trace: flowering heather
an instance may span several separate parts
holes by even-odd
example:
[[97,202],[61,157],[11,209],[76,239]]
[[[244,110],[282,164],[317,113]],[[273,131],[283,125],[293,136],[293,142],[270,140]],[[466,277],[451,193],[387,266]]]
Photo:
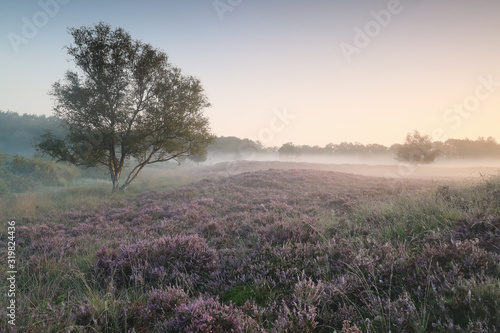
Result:
[[[146,192],[132,199],[107,202],[94,210],[84,211],[54,212],[34,220],[26,220],[18,226],[19,292],[18,332],[354,332],[500,332],[500,196],[500,180],[496,178],[469,187],[412,180],[401,181],[395,186],[384,179],[316,170],[267,170],[204,180],[164,192]],[[0,242],[5,248],[7,238],[3,232]]]
[[108,253],[105,248],[98,253],[96,267],[101,277],[108,281],[112,280],[117,287],[150,284],[154,285],[173,284],[194,287],[210,278],[210,274],[214,272],[218,266],[217,252],[209,248],[204,240],[196,235],[183,236],[183,235],[172,236],[164,236],[152,241],[140,241],[134,244],[121,246],[117,252]]

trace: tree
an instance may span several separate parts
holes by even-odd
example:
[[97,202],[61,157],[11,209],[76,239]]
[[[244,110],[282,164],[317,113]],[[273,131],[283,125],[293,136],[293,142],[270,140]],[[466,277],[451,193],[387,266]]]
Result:
[[55,117],[47,117],[43,115],[31,115],[25,114],[21,115],[17,113],[9,111],[6,112],[0,111],[0,150],[5,153],[22,155],[28,157],[32,156],[35,152],[34,145],[38,142],[40,137],[44,132],[44,130],[50,130],[59,135],[64,134],[60,129],[61,120]]
[[433,143],[430,137],[427,135],[422,136],[417,130],[412,133],[407,134],[405,143],[398,147],[396,154],[396,159],[400,161],[407,162],[414,164],[426,164],[433,163],[436,157],[439,155],[440,151],[434,147]]
[[[69,28],[75,43],[66,47],[75,64],[78,71],[67,71],[64,83],[55,82],[50,93],[55,99],[54,113],[64,121],[67,136],[60,138],[48,132],[42,136],[43,141],[37,145],[38,149],[58,160],[88,167],[104,165],[109,172],[113,185],[113,191],[119,190],[124,191],[137,177],[146,165],[185,158],[191,155],[202,155],[214,138],[209,129],[207,119],[201,111],[209,105],[199,80],[190,76],[184,76],[179,69],[170,64],[166,54],[148,44],[135,40],[121,28],[112,29],[108,24],[100,23],[94,27]],[[130,165],[131,170],[124,183],[120,186],[121,172]]]
[[0,152],[0,196],[1,196],[8,193],[9,191],[9,187],[5,179],[7,179],[5,170],[3,168],[4,162],[7,158],[8,157]]
[[285,155],[294,156],[298,156],[300,153],[300,147],[295,145],[291,142],[286,142],[288,143],[283,144],[278,150],[279,155]]
[[208,159],[208,155],[206,154],[201,154],[199,155],[193,155],[189,156],[189,160],[198,164],[199,166],[199,164],[204,162]]

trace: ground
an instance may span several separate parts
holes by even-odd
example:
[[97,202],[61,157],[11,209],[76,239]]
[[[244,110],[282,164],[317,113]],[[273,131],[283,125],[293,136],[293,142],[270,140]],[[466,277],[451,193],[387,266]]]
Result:
[[[153,190],[107,198],[91,205],[75,205],[69,209],[54,209],[19,217],[16,222],[17,296],[17,331],[123,332],[128,330],[158,332],[355,332],[388,332],[494,332],[500,326],[500,182],[493,168],[460,168],[425,166],[404,170],[397,166],[369,165],[335,165],[289,162],[239,162],[184,168],[151,168],[144,176]],[[7,228],[3,226],[0,241],[3,248],[7,246]],[[84,190],[79,188],[65,194],[75,195]]]

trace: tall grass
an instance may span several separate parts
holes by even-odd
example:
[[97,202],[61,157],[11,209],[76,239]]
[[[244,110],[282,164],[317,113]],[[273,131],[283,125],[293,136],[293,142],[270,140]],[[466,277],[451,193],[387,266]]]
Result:
[[139,178],[124,192],[118,192],[112,193],[111,188],[111,182],[100,179],[79,178],[70,182],[65,186],[52,187],[46,186],[38,187],[32,190],[21,193],[13,193],[0,196],[0,218],[4,219],[13,218],[31,220],[54,211],[85,210],[93,210],[106,203],[111,203],[119,200],[132,198],[146,191],[165,191],[186,184],[198,179],[185,175],[167,170],[162,172],[158,172],[151,176],[145,175]]
[[[19,226],[18,326],[38,332],[113,332],[138,331],[163,332],[207,331],[211,324],[213,331],[280,332],[376,332],[479,331],[479,327],[490,329],[500,324],[500,256],[498,228],[500,224],[500,178],[486,179],[473,186],[437,185],[426,190],[397,195],[381,186],[383,180],[358,187],[360,180],[323,172],[271,171],[239,175],[228,179],[204,181],[177,188],[196,179],[166,172],[141,179],[126,193],[111,194],[109,184],[81,180],[65,187],[11,197],[3,207],[26,219]],[[0,244],[6,243],[5,228],[0,227]],[[141,193],[147,189],[159,192]],[[3,283],[0,293],[6,292]]]
[[433,190],[423,192],[417,195],[408,193],[400,196],[384,200],[367,201],[355,207],[349,217],[350,229],[357,229],[368,224],[372,230],[371,236],[377,235],[388,241],[404,241],[408,243],[421,240],[426,235],[449,228],[451,223],[464,219],[473,218],[479,215],[490,214],[498,214],[500,210],[500,177],[493,177],[474,184],[437,185]]

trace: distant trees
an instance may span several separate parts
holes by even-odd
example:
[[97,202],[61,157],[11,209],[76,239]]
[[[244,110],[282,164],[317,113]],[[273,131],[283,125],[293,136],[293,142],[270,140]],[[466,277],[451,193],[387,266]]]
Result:
[[206,154],[192,155],[188,157],[189,160],[198,164],[202,163],[206,161],[208,157],[209,156],[205,153]]
[[0,151],[9,154],[17,154],[25,156],[32,156],[35,152],[34,145],[38,143],[41,135],[48,129],[57,135],[62,135],[61,120],[54,116],[48,117],[44,115],[31,115],[25,114],[21,115],[17,113],[9,111],[0,111]]
[[[290,142],[286,143],[279,147],[265,147],[259,142],[232,136],[226,137],[221,136],[215,139],[207,148],[208,155],[202,154],[188,159],[197,163],[203,163],[204,159],[214,155],[221,154],[233,159],[240,159],[248,157],[255,153],[275,153],[279,151],[286,156],[289,152],[296,156],[307,155],[336,156],[358,156],[362,157],[383,156],[395,156],[404,144],[398,143],[393,144],[388,147],[380,144],[364,144],[353,142],[330,143],[324,146],[296,145]],[[57,137],[63,137],[65,132],[62,126],[63,120],[54,116],[20,115],[14,112],[6,112],[0,111],[0,151],[10,154],[17,154],[26,157],[31,157],[35,151],[33,145],[40,141],[40,136],[48,129]],[[439,158],[446,159],[471,159],[500,158],[500,144],[492,137],[479,137],[475,139],[449,139],[443,142],[432,142],[432,148],[440,151]],[[94,178],[103,176],[102,165],[101,170],[95,168],[82,170],[82,174],[91,174]]]
[[47,161],[37,158],[28,158],[17,155],[4,155],[0,153],[0,195],[10,193],[15,193],[30,190],[40,185],[55,186],[59,186],[64,185],[68,181],[79,178],[81,174],[79,169],[71,165],[60,163],[55,163],[51,161]]
[[278,153],[281,155],[288,156],[296,156],[300,154],[302,149],[301,148],[300,146],[297,146],[292,143],[293,142],[289,142],[284,144],[278,149]]
[[5,179],[7,175],[3,167],[6,159],[8,157],[0,152],[0,196],[9,192],[9,188],[6,179]]
[[305,145],[296,145],[290,142],[289,142],[282,145],[277,151],[282,155],[292,155],[296,156],[303,155],[319,155],[330,156],[334,155],[343,156],[354,155],[363,156],[370,156],[384,154],[388,153],[388,148],[379,144],[372,144],[364,145],[360,143],[344,142],[337,144],[330,143],[323,147],[317,145],[313,146]]
[[486,140],[484,137],[480,137],[476,140],[464,139],[449,139],[441,144],[441,149],[446,158],[454,159],[459,158],[465,158],[469,159],[480,158],[500,158],[500,146],[493,137],[488,137]]
[[256,142],[249,139],[243,139],[232,136],[223,136],[216,138],[212,144],[208,146],[207,150],[212,154],[222,154],[231,156],[233,158],[237,159],[249,154],[257,152],[258,153],[266,152],[266,148],[259,142]]
[[[166,54],[148,44],[135,40],[121,28],[112,29],[108,24],[100,23],[94,27],[71,28],[69,31],[75,42],[66,48],[79,71],[67,71],[64,83],[55,82],[51,93],[55,100],[55,114],[64,121],[66,134],[63,139],[48,131],[43,137],[43,141],[36,146],[39,150],[58,160],[88,167],[103,165],[108,169],[113,185],[113,191],[125,191],[148,164],[180,159],[193,155],[203,155],[214,138],[209,131],[208,120],[201,111],[209,105],[200,82],[193,77],[183,75],[180,70],[169,63]],[[120,186],[120,176],[129,163],[133,165],[125,181]]]
[[[386,157],[397,156],[398,152],[401,154],[401,161],[411,162],[409,158],[413,158],[414,163],[429,163],[424,161],[425,159],[441,157],[446,159],[465,158],[500,158],[500,146],[493,137],[486,138],[480,137],[476,140],[464,139],[449,139],[444,142],[432,142],[429,136],[423,136],[417,132],[421,138],[426,138],[423,145],[419,144],[420,140],[414,137],[414,133],[407,134],[414,139],[407,142],[402,143],[395,143],[387,147],[380,144],[362,144],[358,142],[343,142],[336,144],[330,143],[322,147],[317,145],[313,146],[305,145],[297,145],[291,142],[285,143],[279,147],[264,147],[259,142],[255,142],[248,139],[242,139],[235,137],[218,137],[213,144],[208,147],[209,156],[212,154],[222,154],[231,156],[233,158],[244,158],[245,152],[269,153],[277,152],[282,156],[309,156],[313,155],[328,156],[350,156],[369,157],[382,156]],[[412,156],[406,155],[409,151],[413,151]],[[423,155],[422,150],[427,153]],[[433,156],[433,155],[428,153],[438,154]],[[408,156],[408,160],[404,159]]]
[[432,141],[430,136],[425,135],[421,135],[417,130],[412,133],[408,133],[406,137],[405,143],[400,146],[396,153],[396,159],[403,162],[408,162],[414,164],[426,164],[433,163],[436,157],[439,155],[440,151],[436,149]]

